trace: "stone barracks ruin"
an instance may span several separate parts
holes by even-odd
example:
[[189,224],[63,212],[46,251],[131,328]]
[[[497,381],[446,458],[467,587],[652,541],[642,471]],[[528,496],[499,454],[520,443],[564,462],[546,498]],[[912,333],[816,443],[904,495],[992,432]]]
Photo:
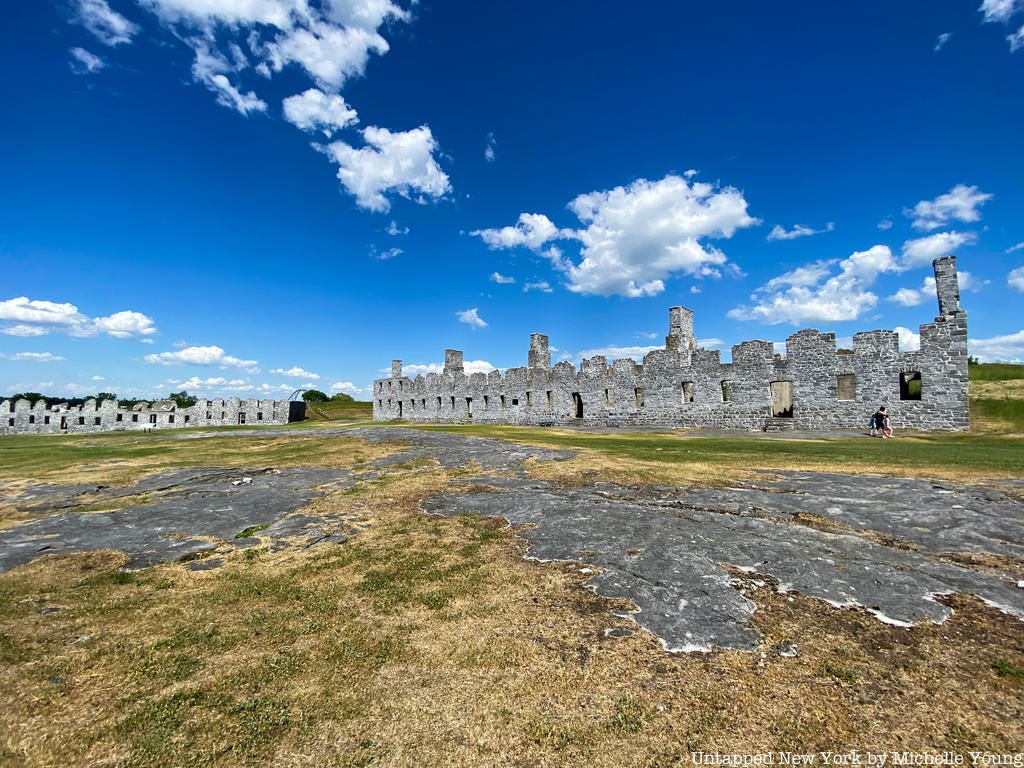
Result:
[[879,330],[854,334],[853,349],[837,349],[835,334],[806,329],[787,337],[785,355],[775,354],[772,342],[755,340],[732,346],[732,363],[721,362],[720,351],[696,348],[692,310],[672,306],[665,348],[649,352],[639,366],[631,359],[616,360],[610,365],[603,355],[583,360],[579,370],[567,361],[551,366],[547,335],[532,334],[527,367],[465,375],[462,351],[446,349],[444,371],[410,379],[402,375],[402,360],[393,360],[390,378],[374,380],[373,419],[444,423],[498,423],[545,426],[559,425],[699,427],[757,430],[863,428],[878,405],[886,404],[897,427],[924,430],[964,430],[969,429],[967,315],[961,307],[955,256],[933,261],[939,312],[934,321],[920,326],[920,351],[900,352],[897,331]]
[[88,399],[80,406],[70,406],[66,403],[49,404],[41,398],[34,405],[25,399],[0,401],[0,434],[105,432],[112,431],[243,425],[282,425],[305,418],[305,402],[244,399],[233,397],[226,400],[199,400],[192,406],[181,408],[173,401],[141,402],[130,408],[120,407],[117,401]]

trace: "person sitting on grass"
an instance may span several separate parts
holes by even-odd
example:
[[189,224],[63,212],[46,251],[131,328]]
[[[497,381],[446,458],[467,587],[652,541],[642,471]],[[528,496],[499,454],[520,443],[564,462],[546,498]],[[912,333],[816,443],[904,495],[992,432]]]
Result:
[[870,422],[870,436],[875,437],[880,436],[883,431],[884,423],[887,413],[887,408],[883,405],[872,415]]

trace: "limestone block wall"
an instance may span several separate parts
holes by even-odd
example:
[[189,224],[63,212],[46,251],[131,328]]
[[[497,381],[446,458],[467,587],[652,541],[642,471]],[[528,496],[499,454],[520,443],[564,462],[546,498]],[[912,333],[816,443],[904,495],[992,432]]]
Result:
[[96,401],[89,398],[82,406],[72,407],[61,403],[50,405],[42,399],[33,405],[28,400],[0,401],[0,434],[68,433],[180,428],[198,426],[262,425],[278,425],[301,420],[305,418],[305,403],[298,402],[251,399],[241,400],[234,396],[226,400],[200,400],[193,406],[181,409],[171,402],[141,403],[132,408],[120,408],[115,400]]
[[[755,430],[765,428],[770,420],[785,419],[799,429],[864,428],[878,405],[887,404],[897,427],[925,430],[964,430],[969,429],[967,317],[960,304],[955,256],[934,260],[939,314],[933,322],[920,326],[921,350],[901,353],[896,331],[878,330],[855,334],[852,349],[837,349],[835,334],[805,328],[786,339],[786,355],[776,354],[770,341],[747,341],[732,347],[732,363],[722,363],[719,351],[696,348],[691,310],[681,307],[671,307],[665,348],[650,352],[639,366],[632,359],[609,362],[601,355],[582,361],[579,370],[566,361],[551,367],[548,338],[540,333],[531,335],[527,366],[465,376],[462,351],[446,349],[444,371],[410,379],[402,375],[402,360],[393,360],[390,377],[373,382],[373,419],[442,423],[493,423],[547,425],[714,427]],[[900,380],[916,376],[920,378],[920,399],[913,399],[913,388]]]

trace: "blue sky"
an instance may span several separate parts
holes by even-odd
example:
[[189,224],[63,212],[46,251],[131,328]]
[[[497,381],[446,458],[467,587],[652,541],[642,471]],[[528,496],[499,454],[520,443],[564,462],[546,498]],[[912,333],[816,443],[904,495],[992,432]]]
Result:
[[389,0],[44,0],[12,6],[3,29],[0,216],[0,394],[30,389],[73,396],[103,390],[144,397],[182,388],[208,395],[286,395],[299,385],[358,394],[398,356],[412,375],[442,362],[444,347],[462,348],[475,369],[524,365],[530,332],[549,333],[556,358],[640,355],[666,333],[668,306],[693,308],[698,339],[724,350],[747,338],[780,342],[802,326],[835,331],[842,342],[858,330],[899,327],[906,345],[937,310],[927,282],[932,257],[954,252],[968,277],[963,302],[970,315],[971,353],[990,360],[1024,360],[1024,189],[1024,98],[1024,4],[1020,0],[836,3],[542,3],[405,3]]

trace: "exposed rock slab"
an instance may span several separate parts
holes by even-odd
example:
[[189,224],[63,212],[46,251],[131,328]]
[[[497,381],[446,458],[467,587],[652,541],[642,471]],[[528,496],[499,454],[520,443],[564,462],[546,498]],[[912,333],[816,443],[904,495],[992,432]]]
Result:
[[[142,567],[162,562],[190,559],[232,545],[238,533],[257,526],[268,526],[266,535],[273,540],[299,535],[314,538],[324,536],[322,519],[304,518],[302,525],[281,523],[275,531],[272,524],[324,493],[319,486],[345,487],[353,482],[347,470],[295,468],[275,470],[200,468],[166,471],[125,488],[105,488],[98,486],[36,486],[6,500],[17,508],[65,510],[0,532],[0,572],[40,556],[104,549],[121,550],[129,555],[129,567]],[[153,502],[104,512],[77,512],[72,508],[144,493],[154,493]],[[242,547],[253,544],[251,537],[237,540]]]
[[[890,478],[801,473],[770,482],[771,492],[752,487],[692,490],[659,488],[637,491],[604,484],[578,489],[560,489],[531,480],[493,484],[494,492],[447,493],[425,502],[426,511],[442,514],[476,514],[506,518],[530,543],[529,556],[544,560],[583,560],[602,569],[588,581],[602,595],[631,599],[640,609],[635,620],[661,638],[670,650],[752,649],[760,639],[748,620],[755,606],[735,589],[726,565],[775,578],[780,586],[840,606],[864,606],[882,620],[900,625],[945,620],[952,611],[934,598],[951,593],[968,593],[1024,619],[1024,591],[1008,580],[962,568],[932,556],[945,550],[1017,554],[1020,550],[1024,505],[981,489],[960,489]],[[830,532],[792,523],[792,513],[800,511],[832,516],[859,530],[846,533]],[[923,552],[894,548],[860,533],[884,530],[922,544]],[[872,489],[859,500],[850,491],[867,483]],[[490,479],[481,477],[465,481],[478,489]]]

